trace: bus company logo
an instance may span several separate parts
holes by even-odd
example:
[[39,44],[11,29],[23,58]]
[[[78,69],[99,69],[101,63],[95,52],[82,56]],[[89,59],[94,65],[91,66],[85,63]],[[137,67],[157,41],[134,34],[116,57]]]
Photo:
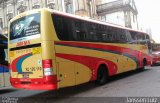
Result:
[[23,42],[18,42],[16,46],[18,47],[21,46],[25,46],[30,44],[30,41],[21,41]]
[[22,21],[16,25],[14,30],[15,32],[14,36],[19,36],[23,30],[24,28],[24,23]]

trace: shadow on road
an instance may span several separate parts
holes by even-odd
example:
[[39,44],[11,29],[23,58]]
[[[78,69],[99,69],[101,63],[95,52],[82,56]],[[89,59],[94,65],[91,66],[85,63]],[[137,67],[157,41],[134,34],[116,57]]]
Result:
[[[34,103],[52,103],[51,101],[53,101],[53,103],[57,102],[64,103],[67,103],[67,101],[65,102],[65,99],[69,100],[68,99],[68,97],[72,97],[73,100],[74,96],[75,95],[76,95],[80,93],[86,92],[96,88],[101,87],[97,85],[96,86],[94,82],[90,82],[88,83],[87,83],[80,85],[72,87],[64,88],[54,91],[46,91],[42,93],[35,95],[34,95],[30,97],[23,98],[19,101],[22,101],[22,103],[29,103],[27,102],[32,101]],[[124,73],[111,77],[110,76],[109,82],[105,85],[112,83],[110,82],[115,82],[122,79],[132,76],[136,75],[140,73],[149,72],[150,70],[151,69],[146,69],[143,71],[132,71]],[[62,99],[64,102],[61,102]],[[72,103],[75,103],[72,101],[71,99]],[[82,102],[77,102],[80,103]]]
[[159,64],[155,64],[151,66],[153,67],[157,67],[160,66],[160,62]]
[[[47,91],[40,94],[25,98],[21,98],[18,102],[23,103],[31,103],[32,100],[32,103],[75,103],[74,100],[74,99],[78,100],[76,99],[78,98],[74,98],[74,95],[84,92],[91,90],[97,87],[93,82],[88,82],[90,83],[87,83],[80,85],[72,87],[64,88],[58,90],[52,91]],[[77,102],[80,103],[85,103],[83,102]],[[70,98],[71,97],[73,98]]]
[[131,76],[137,75],[139,73],[148,72],[152,69],[144,69],[143,71],[139,70],[136,70],[123,73],[110,77],[108,83],[117,81],[121,79],[124,79]]
[[1,89],[0,87],[0,94],[3,94],[13,92],[17,90],[13,89]]

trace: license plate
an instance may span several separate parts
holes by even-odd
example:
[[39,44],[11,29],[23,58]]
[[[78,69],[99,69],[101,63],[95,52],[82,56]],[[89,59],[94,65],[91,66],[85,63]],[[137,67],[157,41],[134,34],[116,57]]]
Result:
[[160,61],[157,61],[157,63],[160,63]]
[[29,74],[28,73],[24,73],[26,74],[23,74],[23,78],[29,78]]

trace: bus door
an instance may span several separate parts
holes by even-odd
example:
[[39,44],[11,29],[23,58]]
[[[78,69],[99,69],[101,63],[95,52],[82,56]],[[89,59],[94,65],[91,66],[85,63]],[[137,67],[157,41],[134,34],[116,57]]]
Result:
[[58,73],[59,87],[60,88],[68,86],[74,86],[75,84],[75,69],[74,62],[66,60],[67,61],[59,61],[57,64],[58,69]]
[[[91,69],[94,69],[90,67],[94,67],[96,65],[92,63],[95,63],[95,61],[90,59],[91,58],[87,58],[93,56],[91,55],[87,57],[83,56],[84,54],[80,52],[82,52],[84,51],[79,52],[81,51],[79,51],[78,55],[79,55],[81,56],[77,58],[79,58],[79,63],[76,63],[75,66],[75,71],[76,85],[81,84],[87,82],[91,79],[92,73]],[[85,63],[87,64],[82,64]],[[92,65],[94,66],[91,66]]]

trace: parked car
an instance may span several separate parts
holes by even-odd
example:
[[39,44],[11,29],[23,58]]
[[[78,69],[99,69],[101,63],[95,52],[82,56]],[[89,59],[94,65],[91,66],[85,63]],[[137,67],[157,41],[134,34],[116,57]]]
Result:
[[156,65],[160,65],[160,51],[153,51],[152,54],[152,66]]

